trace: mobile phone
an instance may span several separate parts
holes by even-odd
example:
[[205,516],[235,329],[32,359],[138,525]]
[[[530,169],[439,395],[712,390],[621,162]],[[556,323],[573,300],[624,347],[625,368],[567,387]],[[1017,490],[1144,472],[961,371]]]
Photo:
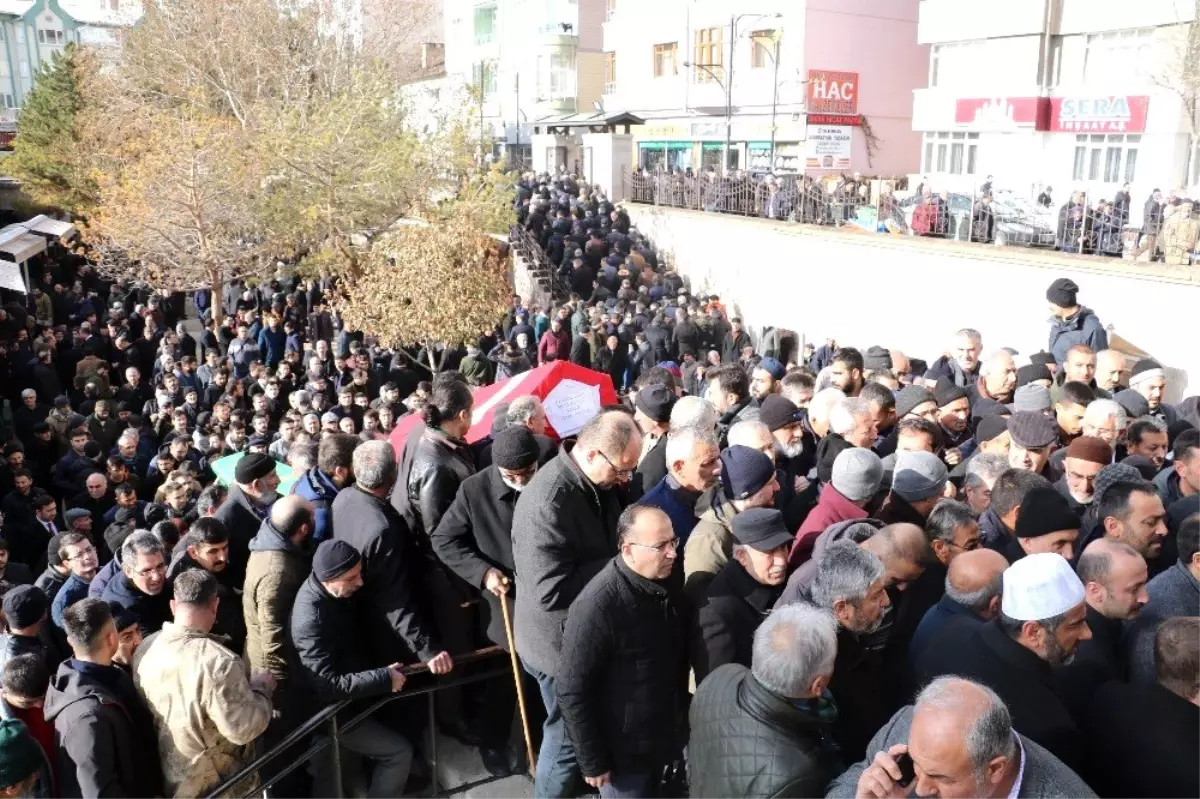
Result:
[[913,761],[911,757],[907,752],[894,757],[895,761],[900,770],[901,774],[898,784],[903,787],[907,787],[912,783],[915,778],[915,769]]

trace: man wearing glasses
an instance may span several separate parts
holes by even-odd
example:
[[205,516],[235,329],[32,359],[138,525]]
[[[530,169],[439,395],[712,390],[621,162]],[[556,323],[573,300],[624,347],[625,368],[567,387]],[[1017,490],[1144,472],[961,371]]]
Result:
[[690,616],[682,601],[681,585],[670,577],[679,555],[679,540],[666,513],[657,508],[634,504],[623,512],[617,526],[619,552],[585,588],[568,613],[557,685],[558,701],[583,777],[603,797],[647,797],[659,795],[658,782],[665,766],[679,756],[685,719],[688,668],[686,638]]
[[63,612],[73,604],[87,596],[89,587],[99,568],[97,552],[88,537],[81,533],[73,532],[62,536],[59,543],[58,555],[60,560],[70,571],[70,576],[56,595],[51,606],[51,619],[56,626],[63,628]]
[[167,580],[167,566],[161,541],[150,531],[139,531],[127,538],[122,546],[120,555],[121,573],[115,576],[105,587],[102,597],[106,602],[120,606],[134,615],[143,637],[148,637],[159,630],[165,622],[171,620],[170,597],[164,590]]
[[618,410],[598,414],[581,429],[573,447],[567,447],[533,477],[518,499],[513,518],[513,555],[516,595],[515,610],[516,648],[526,670],[537,680],[547,714],[535,781],[535,797],[570,796],[577,764],[558,706],[556,684],[567,611],[591,579],[610,562],[617,545],[615,532],[623,508],[617,486],[627,484],[638,464],[642,436],[632,417]]

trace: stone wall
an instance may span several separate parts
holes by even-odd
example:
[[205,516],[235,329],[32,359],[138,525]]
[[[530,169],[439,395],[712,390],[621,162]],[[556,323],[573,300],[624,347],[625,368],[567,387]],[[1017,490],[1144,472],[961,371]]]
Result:
[[1095,311],[1108,330],[1128,344],[1127,351],[1144,351],[1169,368],[1169,401],[1200,392],[1200,351],[1196,320],[1200,312],[1200,286],[1197,270],[1066,255],[1042,251],[892,236],[626,203],[632,221],[697,290],[718,294],[727,306],[742,316],[752,331],[766,324],[793,329],[819,346],[830,335],[847,346],[884,345],[932,361],[949,345],[953,330],[971,326],[982,332],[985,350],[1010,345],[1025,356],[1048,347],[1048,310],[1044,291],[1056,277],[1069,277],[1080,286],[1079,302]]

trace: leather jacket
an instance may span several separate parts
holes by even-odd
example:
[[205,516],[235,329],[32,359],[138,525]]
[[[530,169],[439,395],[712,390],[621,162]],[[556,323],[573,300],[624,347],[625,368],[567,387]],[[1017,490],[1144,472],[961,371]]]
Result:
[[430,428],[424,432],[418,444],[406,485],[410,507],[414,510],[415,523],[413,531],[423,547],[428,545],[428,537],[452,503],[461,483],[476,472],[473,456],[466,441],[449,437],[440,430]]

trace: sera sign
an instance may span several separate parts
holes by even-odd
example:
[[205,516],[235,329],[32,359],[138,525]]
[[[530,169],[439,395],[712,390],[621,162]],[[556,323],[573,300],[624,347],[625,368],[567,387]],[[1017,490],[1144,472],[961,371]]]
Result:
[[1109,96],[1105,97],[1072,97],[1052,98],[1049,130],[1053,132],[1094,133],[1143,133],[1146,126],[1149,100],[1148,96]]
[[847,72],[823,70],[808,70],[808,114],[858,115],[858,88],[859,74],[855,72]]

